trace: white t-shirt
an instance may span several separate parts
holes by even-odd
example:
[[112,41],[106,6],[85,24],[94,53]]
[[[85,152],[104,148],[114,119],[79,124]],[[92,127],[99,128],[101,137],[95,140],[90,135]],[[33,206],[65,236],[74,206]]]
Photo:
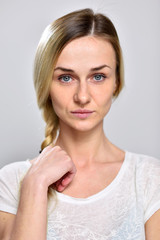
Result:
[[[129,240],[141,240],[145,239],[144,223],[160,208],[160,160],[150,157],[129,152],[126,152],[124,161],[118,174],[111,184],[98,193],[86,198],[75,198],[56,191],[57,199],[57,205],[55,205],[55,200],[51,201],[48,208],[48,219],[47,240]],[[27,160],[22,162],[17,162],[7,165],[0,170],[0,210],[14,214],[16,214],[17,210],[19,195],[19,188],[20,182],[32,164]]]

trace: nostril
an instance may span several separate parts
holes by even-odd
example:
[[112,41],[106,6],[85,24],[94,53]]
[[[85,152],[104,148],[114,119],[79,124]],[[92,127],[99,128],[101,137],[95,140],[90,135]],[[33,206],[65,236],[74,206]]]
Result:
[[86,85],[84,86],[83,84],[83,87],[80,83],[79,87],[74,95],[74,100],[75,102],[79,102],[81,104],[85,104],[89,102],[90,100],[90,95],[88,89]]
[[76,93],[74,96],[74,101],[80,103],[81,104],[85,104],[89,102],[90,102],[90,96],[89,95],[79,94]]

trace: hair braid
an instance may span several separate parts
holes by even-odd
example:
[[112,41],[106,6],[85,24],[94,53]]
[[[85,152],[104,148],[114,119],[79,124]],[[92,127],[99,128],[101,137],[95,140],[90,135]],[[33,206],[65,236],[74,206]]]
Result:
[[58,129],[59,129],[59,120],[57,116],[54,111],[51,101],[48,101],[48,102],[44,108],[43,109],[43,116],[45,123],[46,121],[45,136],[45,140],[42,142],[41,147],[41,151],[46,147],[51,144],[53,144],[53,143],[56,138]]

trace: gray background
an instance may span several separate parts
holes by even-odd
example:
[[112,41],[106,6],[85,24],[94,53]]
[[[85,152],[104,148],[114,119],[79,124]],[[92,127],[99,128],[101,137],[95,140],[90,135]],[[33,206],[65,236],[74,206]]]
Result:
[[38,154],[44,134],[44,124],[37,106],[32,77],[34,56],[37,45],[44,28],[51,22],[57,18],[71,11],[88,7],[105,14],[111,18],[115,25],[118,32],[123,51],[125,66],[125,87],[119,98],[115,101],[109,114],[105,119],[104,126],[107,137],[121,148],[129,151],[151,155],[160,159],[160,149],[159,145],[160,139],[160,111],[159,107],[160,97],[160,73],[159,69],[160,53],[160,0],[102,0],[82,0],[78,1],[70,0],[26,0],[16,0],[12,1],[6,0],[0,0],[0,110],[0,142],[1,150],[0,167],[15,161],[21,161],[34,157]]

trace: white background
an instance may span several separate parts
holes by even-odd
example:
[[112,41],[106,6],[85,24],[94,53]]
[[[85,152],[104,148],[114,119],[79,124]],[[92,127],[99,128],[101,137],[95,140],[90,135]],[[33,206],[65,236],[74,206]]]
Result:
[[12,162],[25,160],[37,156],[44,136],[44,124],[37,106],[32,77],[34,56],[37,45],[44,28],[55,19],[71,11],[89,7],[98,12],[106,14],[113,22],[118,32],[123,51],[125,66],[125,87],[119,98],[115,101],[109,114],[105,119],[104,124],[106,135],[110,140],[121,148],[129,151],[151,155],[160,159],[160,77],[160,6],[160,0],[92,0],[82,0],[78,1],[72,0],[16,0],[12,1],[6,0],[0,0],[0,111],[0,167]]

